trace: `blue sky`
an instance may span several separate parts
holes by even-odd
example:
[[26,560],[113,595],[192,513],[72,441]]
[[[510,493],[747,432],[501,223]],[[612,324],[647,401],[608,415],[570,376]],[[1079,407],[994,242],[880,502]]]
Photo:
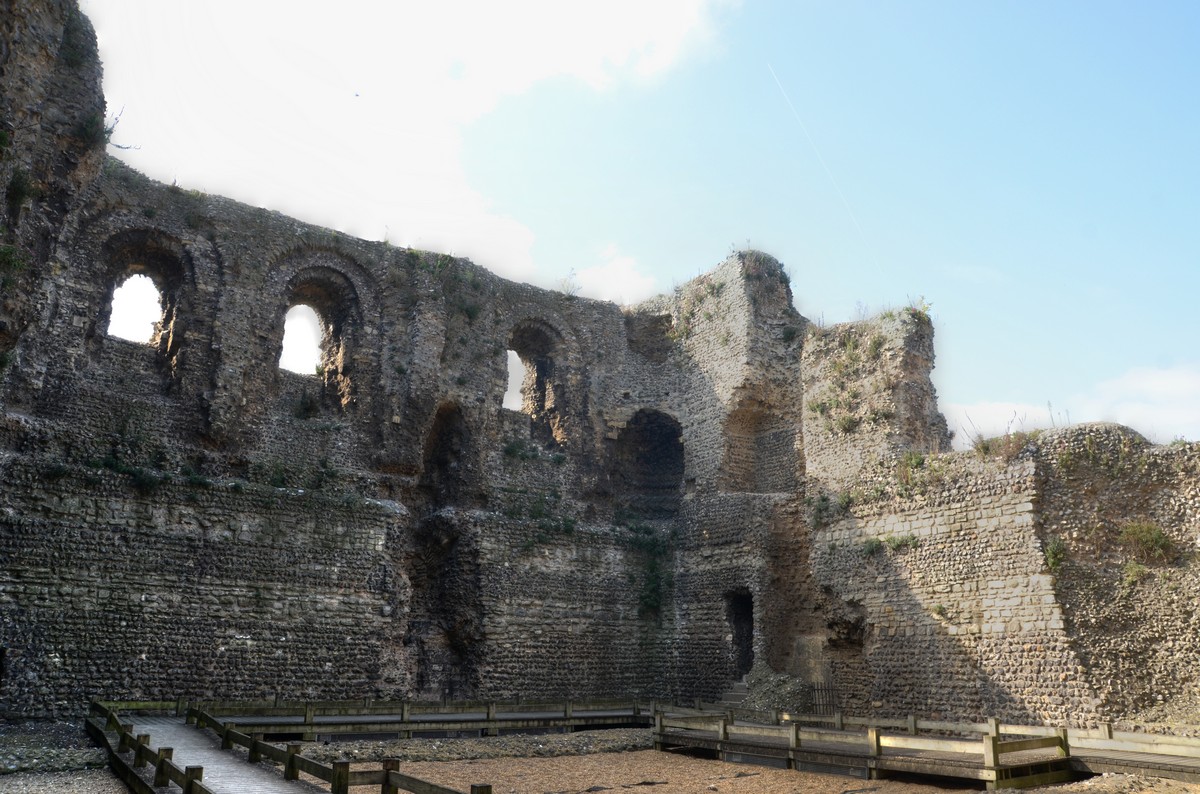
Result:
[[1200,323],[1193,308],[1200,290],[1200,60],[1193,39],[1200,26],[1200,6],[1193,3],[1018,2],[726,2],[721,0],[459,3],[290,3],[285,14],[269,3],[84,0],[99,33],[111,114],[124,108],[114,141],[139,148],[113,153],[157,179],[224,194],[365,237],[465,255],[503,275],[555,288],[567,279],[595,297],[631,302],[670,289],[747,244],[771,253],[788,266],[799,312],[827,324],[925,298],[938,328],[936,382],[944,411],[960,436],[1095,420],[1123,421],[1160,442],[1200,438]]

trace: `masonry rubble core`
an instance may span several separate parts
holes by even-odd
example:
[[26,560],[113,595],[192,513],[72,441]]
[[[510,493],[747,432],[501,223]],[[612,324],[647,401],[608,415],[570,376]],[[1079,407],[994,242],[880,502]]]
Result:
[[[105,112],[94,32],[68,0],[37,0],[12,6],[0,23],[0,182],[5,188],[0,276],[0,713],[12,716],[79,715],[93,695],[116,699],[692,696],[711,699],[752,667],[833,690],[846,713],[1081,724],[1124,718],[1200,723],[1200,446],[1155,446],[1119,425],[1089,425],[1049,431],[995,454],[953,453],[932,385],[933,327],[919,306],[824,328],[796,314],[786,273],[768,254],[741,251],[672,293],[627,308],[508,282],[463,259],[358,240],[251,206],[153,182],[105,154]],[[114,288],[139,272],[153,279],[164,310],[150,345],[107,335]],[[279,370],[284,315],[297,303],[314,307],[323,324],[322,367],[316,376]],[[522,411],[502,408],[510,349],[526,366]],[[1155,554],[1130,544],[1128,525],[1157,529]]]

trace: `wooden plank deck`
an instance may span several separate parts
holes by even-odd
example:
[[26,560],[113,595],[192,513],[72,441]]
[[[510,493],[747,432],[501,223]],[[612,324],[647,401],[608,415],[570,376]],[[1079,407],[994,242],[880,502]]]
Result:
[[1113,773],[1157,776],[1200,784],[1200,758],[1152,753],[1143,753],[1127,751],[1079,749],[1072,752],[1071,762],[1072,768],[1079,772],[1091,774]]
[[172,747],[174,752],[173,759],[181,765],[203,766],[203,784],[216,794],[297,794],[322,792],[326,790],[310,784],[285,781],[278,772],[261,765],[247,763],[243,756],[221,749],[219,741],[210,734],[186,725],[182,717],[150,716],[134,717],[136,732],[150,734],[152,747]]

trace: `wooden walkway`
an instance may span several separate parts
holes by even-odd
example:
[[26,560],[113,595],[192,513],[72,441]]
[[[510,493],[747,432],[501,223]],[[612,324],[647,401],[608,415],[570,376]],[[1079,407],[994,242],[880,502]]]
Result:
[[[874,726],[863,730],[805,728],[799,723],[770,723],[731,719],[727,714],[692,713],[656,715],[655,747],[665,750],[688,748],[707,750],[726,760],[873,779],[900,773],[983,781],[989,789],[1038,786],[1106,772],[1147,775],[1200,783],[1200,740],[1144,734],[1120,734],[1115,739],[1111,729],[1049,729],[1042,726],[1004,726],[1004,737],[996,721],[978,725],[929,724],[932,735],[918,735],[918,720],[909,720],[909,733],[885,732]],[[962,735],[956,738],[947,735],[951,730]]]
[[163,747],[171,747],[176,764],[203,767],[203,783],[214,794],[305,794],[309,792],[325,792],[325,789],[299,781],[285,781],[277,771],[259,764],[248,764],[243,754],[221,749],[219,741],[209,733],[186,724],[182,717],[140,716],[133,719],[136,733],[150,735],[150,747],[156,750]]
[[1102,774],[1106,773],[1155,776],[1200,784],[1200,758],[1187,756],[1115,750],[1102,750],[1080,749],[1073,752],[1071,760],[1072,768],[1078,772],[1090,774]]
[[1069,781],[1074,775],[1068,759],[1055,749],[1041,748],[1005,754],[1004,762],[987,767],[982,742],[939,738],[923,740],[899,734],[878,734],[878,750],[873,755],[866,735],[854,732],[800,731],[801,740],[794,746],[785,738],[747,734],[766,725],[728,725],[726,738],[719,739],[716,731],[669,729],[656,736],[656,746],[661,749],[697,748],[711,751],[723,760],[757,763],[777,767],[870,779],[880,778],[899,773],[982,781],[990,788],[1023,787]]

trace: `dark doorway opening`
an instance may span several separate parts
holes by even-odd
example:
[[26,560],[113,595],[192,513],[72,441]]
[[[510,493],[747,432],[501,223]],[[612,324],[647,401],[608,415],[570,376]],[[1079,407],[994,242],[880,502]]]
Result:
[[675,419],[661,412],[643,409],[637,412],[621,431],[614,444],[611,462],[611,475],[617,498],[616,506],[642,518],[661,519],[675,517],[680,507],[685,466],[681,426]]
[[735,675],[740,677],[750,672],[754,661],[753,637],[754,629],[754,618],[753,595],[746,589],[739,589],[726,592],[725,597],[726,617],[732,636],[732,652]]

